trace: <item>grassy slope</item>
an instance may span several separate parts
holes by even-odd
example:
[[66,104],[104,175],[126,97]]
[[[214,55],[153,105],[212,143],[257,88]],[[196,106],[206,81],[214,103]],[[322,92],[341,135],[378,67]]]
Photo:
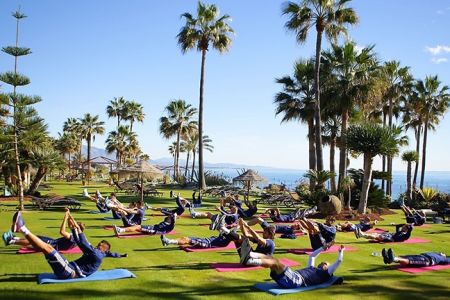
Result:
[[[95,243],[101,239],[108,239],[112,245],[112,250],[129,254],[129,258],[115,259],[106,259],[102,265],[103,269],[126,268],[138,275],[136,279],[41,286],[36,284],[36,274],[51,271],[42,255],[14,255],[15,247],[0,247],[0,299],[57,299],[63,295],[67,299],[78,299],[82,298],[103,299],[165,298],[194,299],[207,296],[211,299],[227,298],[268,299],[274,297],[251,288],[255,282],[270,281],[268,270],[263,270],[234,273],[219,273],[209,268],[210,262],[237,262],[238,257],[235,251],[228,251],[204,253],[186,253],[174,247],[162,248],[158,236],[124,240],[111,237],[112,232],[102,229],[103,225],[111,224],[111,221],[104,221],[102,215],[87,214],[87,211],[95,208],[92,202],[84,201],[83,209],[73,213],[77,220],[85,222],[88,227],[87,234],[91,242]],[[448,299],[450,295],[448,281],[450,270],[411,275],[397,271],[387,269],[379,257],[370,256],[373,251],[381,252],[382,246],[355,239],[352,234],[338,233],[337,242],[356,246],[360,251],[346,253],[343,264],[336,275],[345,276],[345,284],[327,289],[318,290],[305,293],[283,296],[283,299],[311,299],[315,298],[334,299],[411,299]],[[450,224],[438,225],[433,224],[431,228],[416,228],[412,235],[432,239],[434,243],[394,245],[395,252],[401,254],[412,254],[427,251],[440,251],[450,253]],[[62,211],[28,211],[23,214],[27,225],[33,232],[56,237],[63,214]],[[308,247],[308,237],[302,237],[295,240],[277,240],[276,257],[286,257],[299,262],[303,267],[307,260],[307,256],[299,256],[286,253],[286,249]],[[181,218],[176,226],[177,236],[209,236],[213,233],[199,224],[207,221]],[[52,183],[54,192],[65,195],[71,195],[80,199],[81,187],[79,183]],[[6,231],[9,226],[15,204],[6,202],[8,211],[0,211],[0,228]],[[164,191],[164,198],[146,200],[154,206],[173,206],[168,197],[168,191]],[[401,222],[401,214],[386,217],[380,226],[392,230],[391,222]],[[333,261],[337,258],[335,254],[323,254],[321,259]],[[162,217],[151,217],[147,222],[152,224],[160,221]],[[192,191],[181,191],[182,196],[189,198]],[[120,200],[131,201],[132,197],[119,195]],[[65,255],[70,261],[78,255]],[[205,205],[210,208],[215,204],[213,200]],[[107,187],[99,186],[103,192],[109,191]]]

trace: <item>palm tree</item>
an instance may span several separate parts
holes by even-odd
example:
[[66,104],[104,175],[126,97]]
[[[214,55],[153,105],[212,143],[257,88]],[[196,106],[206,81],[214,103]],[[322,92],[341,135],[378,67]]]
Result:
[[167,112],[167,116],[161,117],[160,120],[160,133],[167,139],[176,136],[176,146],[174,160],[175,160],[174,167],[174,173],[175,179],[179,179],[179,168],[178,166],[180,150],[180,143],[182,138],[192,131],[192,129],[197,127],[197,122],[192,120],[196,113],[197,113],[197,109],[186,103],[184,100],[179,99],[177,100],[173,100],[166,106],[165,111]]
[[107,138],[105,142],[106,144],[106,149],[107,153],[111,153],[116,152],[117,165],[118,163],[119,167],[123,162],[125,157],[124,156],[126,149],[126,139],[129,134],[130,134],[130,130],[129,126],[126,126],[122,125],[120,126],[119,126],[117,131],[112,131],[109,133]]
[[336,175],[332,172],[325,170],[320,171],[314,170],[308,170],[304,177],[308,178],[310,181],[314,181],[315,183],[315,189],[318,190],[324,190],[325,188],[325,183],[329,180],[335,176]]
[[[212,144],[212,139],[207,135],[203,135],[203,138],[202,138],[204,150],[208,151],[212,153],[214,148],[214,147]],[[194,148],[193,153],[192,169],[191,174],[191,181],[193,181],[195,169],[196,156],[196,152],[197,152],[199,148],[197,147],[198,148]],[[198,132],[193,138],[196,142],[197,145],[199,143],[199,139]]]
[[[384,98],[388,100],[387,107],[388,105],[388,125],[391,129],[394,126],[393,121],[394,109],[399,106],[401,97],[407,94],[409,89],[412,87],[412,83],[413,79],[409,72],[409,67],[400,67],[400,62],[396,61],[389,61],[384,63],[380,70],[385,83],[386,83],[386,89],[384,94]],[[392,177],[392,157],[387,157],[387,171],[390,177]],[[392,193],[392,181],[388,179],[386,189],[386,194],[390,196]]]
[[79,140],[79,155],[81,158],[82,154],[82,143],[84,138],[83,135],[80,121],[76,118],[69,118],[64,122],[63,127],[63,132],[67,132],[67,133],[75,135]]
[[109,118],[117,117],[117,127],[118,129],[120,125],[120,121],[126,116],[126,109],[127,101],[123,98],[125,97],[113,97],[115,98],[109,102],[111,103],[107,106],[106,111]]
[[315,111],[314,115],[315,125],[315,133],[317,170],[323,170],[323,159],[321,135],[320,87],[320,74],[321,52],[322,36],[324,32],[331,41],[336,41],[339,35],[348,33],[344,25],[351,24],[357,24],[358,18],[354,10],[345,6],[350,0],[331,0],[327,1],[319,0],[304,0],[299,4],[290,1],[283,7],[282,11],[284,15],[288,15],[289,19],[285,25],[286,28],[295,32],[297,42],[301,43],[305,42],[311,27],[315,26],[316,31],[315,68],[314,84],[315,98]]
[[[340,137],[341,120],[339,115],[332,115],[327,118],[322,128],[324,134],[322,138],[324,144],[328,144],[330,148],[330,172],[335,174],[335,151],[337,143],[338,136]],[[331,192],[335,193],[337,189],[335,175],[330,178],[330,182]]]
[[340,186],[343,179],[346,175],[348,155],[346,139],[346,135],[349,122],[350,112],[357,104],[361,104],[368,96],[373,86],[375,77],[374,74],[377,69],[378,62],[373,51],[374,46],[366,47],[359,51],[356,47],[356,43],[352,42],[347,42],[342,46],[338,46],[333,44],[331,49],[323,54],[324,62],[324,67],[331,70],[334,78],[334,87],[332,87],[332,93],[337,101],[333,101],[341,113],[341,132],[338,187]]
[[79,140],[76,136],[75,134],[68,132],[62,132],[64,133],[59,133],[59,137],[56,144],[56,148],[60,151],[64,158],[65,154],[68,154],[68,164],[69,174],[71,174],[71,154],[77,151],[79,148],[80,141]]
[[406,162],[407,162],[407,193],[406,191],[408,201],[411,203],[412,199],[412,180],[411,176],[412,170],[412,162],[417,162],[419,157],[418,152],[414,151],[407,151],[402,154],[402,160]]
[[83,118],[79,118],[80,126],[83,137],[87,140],[87,161],[88,165],[87,178],[87,185],[89,185],[89,181],[91,172],[91,145],[92,141],[95,141],[95,136],[98,134],[103,135],[105,130],[103,121],[99,121],[99,115],[92,116],[90,113],[86,113]]
[[[210,46],[221,53],[227,52],[232,44],[231,36],[234,32],[228,23],[231,19],[229,15],[220,16],[219,10],[216,5],[212,4],[208,5],[199,1],[197,9],[197,16],[193,16],[189,13],[182,14],[181,17],[185,19],[185,24],[180,30],[177,36],[179,44],[183,53],[195,48],[201,52],[201,72],[200,81],[199,104],[199,109],[198,124],[199,136],[203,136],[203,117],[204,103],[203,95],[204,87],[205,65],[206,54]],[[203,140],[199,139],[199,189],[205,189],[206,187],[204,172],[203,149],[204,149]]]
[[373,158],[377,155],[393,155],[397,154],[399,149],[398,138],[399,132],[390,128],[386,128],[376,124],[365,123],[364,125],[354,125],[350,126],[347,132],[347,144],[348,148],[358,154],[364,154],[364,174],[360,200],[358,209],[358,213],[365,214],[368,200],[368,193],[372,179],[372,168]]
[[351,200],[352,196],[351,191],[352,189],[355,185],[355,183],[351,176],[347,176],[342,179],[341,187],[342,191],[347,191],[348,194],[347,209],[349,212],[351,209]]
[[[300,60],[295,63],[294,68],[294,77],[286,76],[281,78],[277,78],[276,82],[282,85],[283,91],[276,94],[274,102],[277,106],[275,112],[276,115],[283,114],[281,122],[296,121],[307,123],[308,127],[309,155],[309,170],[316,170],[316,155],[314,131],[314,62],[311,58],[310,60]],[[314,182],[310,179],[310,190],[314,190]]]
[[422,165],[420,186],[421,190],[424,186],[426,162],[426,154],[428,130],[431,124],[439,124],[439,117],[443,116],[449,107],[450,101],[449,86],[441,86],[441,82],[436,74],[436,76],[427,76],[424,81],[420,80],[417,83],[416,87],[420,101],[422,102],[422,108],[420,111],[424,121],[423,125],[424,131],[422,154]]
[[143,123],[143,122],[145,118],[145,114],[143,110],[143,106],[135,101],[131,101],[126,103],[125,108],[125,114],[122,119],[129,121],[130,123],[130,129],[131,133],[133,130],[133,126],[134,122],[138,122]]

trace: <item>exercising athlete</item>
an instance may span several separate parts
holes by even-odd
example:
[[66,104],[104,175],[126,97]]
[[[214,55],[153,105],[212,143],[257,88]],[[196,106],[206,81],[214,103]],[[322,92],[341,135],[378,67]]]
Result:
[[297,237],[296,233],[299,232],[306,233],[306,229],[305,231],[301,226],[299,222],[295,222],[294,224],[290,225],[280,225],[278,224],[270,225],[263,219],[259,217],[254,217],[254,218],[249,221],[248,220],[248,225],[251,226],[258,224],[264,229],[270,226],[274,226],[275,228],[275,233],[277,234],[281,234],[280,238],[291,239],[296,239]]
[[441,265],[446,265],[450,264],[450,259],[444,253],[434,252],[430,252],[422,253],[418,255],[410,255],[396,256],[391,248],[387,250],[383,248],[382,253],[383,259],[385,264],[398,263],[403,266],[424,267],[428,266]]
[[367,233],[363,233],[358,227],[354,232],[357,239],[362,238],[360,237],[378,242],[402,242],[407,240],[410,238],[413,228],[413,224],[401,224],[396,226],[396,233],[390,233],[389,232],[383,233],[373,233],[369,234]]
[[119,236],[124,233],[140,233],[149,235],[164,234],[171,232],[174,228],[176,222],[177,214],[173,214],[168,216],[164,218],[164,221],[158,224],[152,225],[135,225],[128,227],[123,228],[113,225],[113,228],[116,236]]
[[321,248],[321,247],[326,250],[334,244],[336,235],[336,227],[332,225],[335,221],[335,218],[332,216],[328,216],[323,224],[310,220],[306,219],[298,220],[301,226],[308,231],[312,249],[315,250]]
[[190,237],[184,237],[176,239],[169,239],[162,235],[161,236],[161,241],[163,246],[173,245],[177,245],[181,247],[202,248],[200,249],[211,248],[226,247],[232,240],[225,234],[221,234],[218,236],[212,236],[208,238]]

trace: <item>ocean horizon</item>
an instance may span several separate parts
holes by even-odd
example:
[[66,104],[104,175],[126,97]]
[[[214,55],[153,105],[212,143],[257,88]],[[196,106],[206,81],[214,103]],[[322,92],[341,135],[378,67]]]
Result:
[[[268,168],[253,168],[260,175],[267,179],[267,181],[256,185],[260,187],[270,184],[283,184],[292,190],[301,182],[308,180],[304,176],[307,170],[292,170],[284,169],[286,170],[277,169],[271,170]],[[450,193],[450,171],[426,171],[424,186],[435,189],[441,192]],[[396,200],[400,194],[406,191],[406,171],[393,171],[393,181],[392,192],[393,200]],[[212,173],[224,176],[227,180],[231,181],[235,177],[239,175],[237,172],[243,169],[227,168],[204,168]],[[376,184],[381,185],[381,181],[376,179]],[[418,182],[420,179],[420,172],[418,176]]]

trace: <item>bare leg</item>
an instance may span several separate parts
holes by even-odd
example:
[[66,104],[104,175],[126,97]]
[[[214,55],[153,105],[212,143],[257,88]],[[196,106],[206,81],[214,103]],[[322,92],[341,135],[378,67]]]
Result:
[[132,226],[123,228],[120,229],[123,229],[123,232],[141,232],[141,225],[136,225]]
[[409,259],[400,257],[397,257],[397,262],[402,265],[409,265],[410,263]]
[[20,238],[15,240],[13,245],[18,245],[24,247],[32,247],[32,246],[29,241],[25,238]]
[[32,233],[30,232],[24,236],[33,247],[35,249],[44,253],[45,254],[50,254],[52,251],[53,253],[54,248],[48,244],[44,242],[38,237]]
[[261,224],[265,221],[262,218],[258,217],[254,217],[246,223],[250,226],[252,226],[257,224]]

